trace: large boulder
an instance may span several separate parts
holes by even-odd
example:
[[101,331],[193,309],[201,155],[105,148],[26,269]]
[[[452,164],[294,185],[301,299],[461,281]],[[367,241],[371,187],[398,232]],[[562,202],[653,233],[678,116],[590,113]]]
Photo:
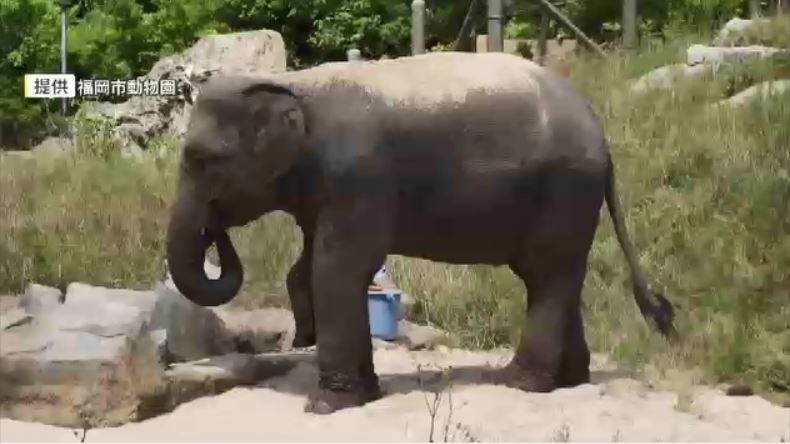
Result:
[[766,81],[752,86],[732,96],[717,103],[717,105],[721,105],[735,107],[742,106],[758,100],[763,100],[772,96],[790,93],[790,79],[786,80]]
[[710,68],[706,65],[697,65],[691,66],[683,64],[677,64],[660,67],[647,73],[632,83],[630,91],[638,93],[660,89],[671,89],[679,79],[687,79],[698,78],[710,72]]
[[35,285],[28,288],[25,305],[2,312],[0,338],[0,416],[74,427],[116,425],[149,417],[173,406],[169,391],[173,381],[165,372],[167,364],[174,361],[189,361],[235,352],[235,346],[221,319],[211,310],[194,305],[179,294],[160,285],[153,291],[113,289],[74,283],[69,285],[62,303],[54,292]]
[[786,50],[758,45],[735,47],[724,47],[708,46],[700,44],[695,44],[687,49],[687,65],[695,65],[705,63],[712,64],[716,70],[722,65],[749,60],[768,58],[781,53],[787,53]]
[[717,34],[711,43],[715,46],[743,46],[748,44],[749,34],[761,26],[771,21],[765,18],[751,19],[744,19],[736,17],[727,22]]
[[[631,82],[630,87],[631,92],[638,93],[659,89],[671,89],[679,79],[698,78],[710,73],[718,74],[724,72],[745,61],[768,59],[790,55],[790,49],[784,48],[778,48],[756,45],[749,45],[749,34],[769,21],[768,19],[758,19],[752,20],[733,18],[723,26],[710,45],[696,44],[689,47],[686,52],[686,62],[660,67]],[[755,91],[749,91],[746,95],[755,94]]]
[[27,286],[25,291],[20,298],[20,306],[30,313],[35,314],[45,310],[50,309],[60,304],[63,299],[63,294],[59,289],[34,283],[32,283]]
[[295,332],[295,324],[293,314],[290,310],[279,308],[270,307],[251,310],[238,310],[226,308],[218,308],[213,311],[223,320],[226,327],[233,337],[238,351],[246,353],[263,353],[279,351],[288,351],[292,349]]
[[68,298],[76,294],[72,285],[64,303],[47,307],[29,315],[33,318],[28,322],[8,326],[0,334],[0,416],[74,427],[118,424],[146,417],[149,412],[155,411],[165,388],[164,375],[156,347],[145,325],[151,311],[146,309],[144,301],[153,296],[143,291],[133,295],[137,300],[98,298],[94,300],[78,297]]
[[163,284],[157,283],[154,292],[158,295],[156,305],[151,320],[153,328],[167,330],[166,348],[168,361],[175,362],[193,361],[211,356],[220,355],[237,351],[232,335],[226,328],[222,319],[213,311],[197,305],[193,303],[176,291]]
[[150,80],[171,79],[176,81],[176,89],[173,95],[137,95],[122,103],[116,104],[105,102],[87,102],[82,110],[88,118],[108,120],[123,153],[136,155],[146,148],[152,137],[167,134],[180,138],[185,132],[192,104],[199,93],[199,85],[213,74],[252,74],[284,72],[286,68],[286,54],[284,42],[280,34],[270,29],[236,33],[205,36],[194,45],[182,53],[160,59],[143,79]]

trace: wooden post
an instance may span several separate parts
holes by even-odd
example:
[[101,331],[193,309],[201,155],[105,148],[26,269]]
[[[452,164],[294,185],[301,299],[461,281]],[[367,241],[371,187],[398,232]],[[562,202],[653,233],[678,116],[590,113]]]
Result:
[[563,14],[553,5],[547,0],[537,0],[544,9],[544,11],[548,13],[574,33],[579,40],[580,40],[599,55],[605,57],[606,55],[605,51],[597,44],[593,41],[577,27],[572,22],[572,21]]
[[468,9],[461,28],[455,41],[453,45],[453,51],[459,51],[464,40],[469,38],[470,30],[474,21],[473,20],[474,14],[477,10],[478,0],[472,0]]
[[549,23],[549,18],[548,14],[545,10],[541,10],[541,19],[538,42],[538,64],[545,66],[547,57],[547,42]]
[[749,0],[749,8],[750,18],[754,19],[757,18],[761,15],[760,0]]
[[425,0],[414,0],[411,5],[412,11],[412,55],[416,55],[425,53],[425,35],[424,31],[425,25]]
[[637,45],[637,0],[623,0],[622,20],[623,42],[625,47],[631,49],[635,48]]

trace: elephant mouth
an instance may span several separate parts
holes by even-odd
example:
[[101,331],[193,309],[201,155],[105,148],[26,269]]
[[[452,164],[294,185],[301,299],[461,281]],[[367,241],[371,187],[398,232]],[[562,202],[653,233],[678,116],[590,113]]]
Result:
[[[213,199],[208,202],[209,212],[209,220],[206,226],[206,232],[210,235],[215,231],[222,230],[226,230],[233,227],[241,227],[255,220],[260,213],[253,208],[252,205],[242,206],[230,211],[217,199]],[[247,201],[252,203],[252,200]]]

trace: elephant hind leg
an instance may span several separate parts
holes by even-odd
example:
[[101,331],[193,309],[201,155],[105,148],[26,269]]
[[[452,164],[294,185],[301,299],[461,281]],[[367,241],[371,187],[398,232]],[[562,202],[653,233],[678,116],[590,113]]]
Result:
[[564,349],[556,384],[560,387],[572,387],[590,382],[590,352],[585,338],[584,331],[583,321],[580,308],[575,308],[570,311],[566,326]]
[[511,269],[524,281],[528,294],[526,320],[515,356],[511,362],[500,374],[500,382],[528,391],[546,392],[562,386],[576,385],[589,380],[589,351],[585,340],[580,309],[582,287],[586,273],[588,256],[598,223],[600,210],[603,200],[603,182],[594,177],[547,177],[545,184],[546,193],[538,210],[539,216],[519,252],[511,263]]
[[573,312],[578,310],[578,299],[583,279],[582,267],[577,265],[560,271],[554,270],[548,275],[538,275],[513,266],[514,271],[527,282],[529,295],[526,313],[526,322],[523,328],[519,344],[511,362],[496,375],[496,382],[526,391],[535,392],[547,392],[583,379],[588,368],[584,363],[586,343],[579,343],[579,335],[584,335]]

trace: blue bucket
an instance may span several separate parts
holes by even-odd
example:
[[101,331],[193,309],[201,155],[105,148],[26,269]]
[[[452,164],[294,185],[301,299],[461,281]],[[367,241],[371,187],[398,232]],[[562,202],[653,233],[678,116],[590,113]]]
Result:
[[369,319],[371,336],[381,339],[388,340],[394,340],[397,336],[397,327],[400,316],[400,307],[401,291],[392,289],[394,290],[368,291],[368,299]]

